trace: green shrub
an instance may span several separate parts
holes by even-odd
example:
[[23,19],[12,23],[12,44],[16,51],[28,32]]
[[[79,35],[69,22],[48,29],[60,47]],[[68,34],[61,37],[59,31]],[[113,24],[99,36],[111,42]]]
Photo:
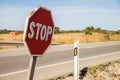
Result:
[[100,64],[102,65],[98,65],[97,68],[99,71],[103,71],[104,69],[104,65]]
[[91,75],[95,75],[94,74],[96,71],[96,67],[93,66],[93,67],[88,68],[88,73],[90,73]]
[[110,41],[110,35],[109,34],[105,34],[104,36],[105,40]]
[[8,34],[10,32],[6,29],[2,30],[0,30],[0,34]]

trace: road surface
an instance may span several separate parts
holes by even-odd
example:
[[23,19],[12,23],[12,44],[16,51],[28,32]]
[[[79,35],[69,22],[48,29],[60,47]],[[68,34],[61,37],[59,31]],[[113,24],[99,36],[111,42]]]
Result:
[[[57,45],[55,46],[50,46],[49,48],[42,57],[38,57],[37,62],[35,73],[34,80],[43,80],[48,79],[59,76],[62,76],[73,72],[73,58],[74,60],[73,51],[73,45]],[[27,79],[27,75],[28,71],[29,61],[30,57],[29,57],[27,49],[13,49],[9,50],[1,50],[0,53],[0,80],[25,80]],[[79,58],[80,64],[80,69],[83,69],[81,68],[91,66],[95,65],[118,59],[120,59],[120,41],[116,42],[91,43],[85,44],[80,44],[80,51],[79,49],[80,55],[80,60]]]

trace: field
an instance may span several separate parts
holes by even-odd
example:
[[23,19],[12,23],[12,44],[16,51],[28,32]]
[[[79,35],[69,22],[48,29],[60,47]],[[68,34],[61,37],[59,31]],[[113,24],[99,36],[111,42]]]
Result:
[[[18,35],[5,34],[0,34],[0,42],[23,42],[23,37],[22,39],[23,35],[22,34]],[[16,48],[16,46],[0,46],[0,49],[5,49]],[[21,47],[23,47],[22,45]]]
[[[106,37],[106,34],[98,33],[94,33],[91,35],[87,35],[84,33],[64,33],[60,34],[54,34],[53,36],[52,43],[55,44],[73,44],[75,40],[76,41],[79,41],[81,43],[86,43],[99,42],[114,41],[120,41],[120,34],[110,34],[110,35]],[[17,35],[5,34],[0,34],[0,42],[23,42],[23,35],[21,34]],[[16,48],[16,46],[0,46],[0,50],[1,49]]]
[[108,37],[107,39],[106,34],[98,33],[94,33],[91,35],[87,35],[84,33],[70,33],[66,34],[55,34],[53,37],[53,42],[51,43],[62,44],[73,44],[75,40],[76,41],[79,41],[81,43],[88,43],[99,42],[114,41],[120,41],[120,34],[112,34],[108,36]]

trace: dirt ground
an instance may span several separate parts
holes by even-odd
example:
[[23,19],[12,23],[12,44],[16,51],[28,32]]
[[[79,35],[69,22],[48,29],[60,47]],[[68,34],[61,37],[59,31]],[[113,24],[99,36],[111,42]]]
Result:
[[[84,80],[120,80],[120,59],[119,59],[117,60],[116,60],[109,62],[101,64],[94,66],[89,67],[88,70],[87,74],[86,75],[83,79]],[[64,79],[56,79],[59,80],[74,80],[73,74],[72,76],[69,76]]]

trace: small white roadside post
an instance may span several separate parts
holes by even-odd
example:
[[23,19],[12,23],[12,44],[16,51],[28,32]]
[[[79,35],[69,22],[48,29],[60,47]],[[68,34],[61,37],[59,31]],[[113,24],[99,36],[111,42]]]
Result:
[[74,43],[74,80],[79,80],[79,42],[77,41],[75,42]]

